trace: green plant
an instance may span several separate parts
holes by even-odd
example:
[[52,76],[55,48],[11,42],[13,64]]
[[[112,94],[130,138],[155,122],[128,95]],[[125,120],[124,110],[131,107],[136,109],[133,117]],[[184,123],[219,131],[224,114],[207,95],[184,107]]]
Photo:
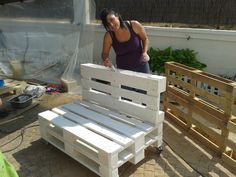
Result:
[[167,48],[161,51],[158,47],[157,49],[151,48],[148,50],[148,54],[150,57],[149,63],[151,71],[153,72],[157,72],[158,74],[166,72],[165,71],[164,64],[169,61],[173,61],[201,70],[206,67],[206,64],[202,63],[197,60],[196,55],[197,54],[194,50],[186,49],[175,49],[175,50],[170,47]]

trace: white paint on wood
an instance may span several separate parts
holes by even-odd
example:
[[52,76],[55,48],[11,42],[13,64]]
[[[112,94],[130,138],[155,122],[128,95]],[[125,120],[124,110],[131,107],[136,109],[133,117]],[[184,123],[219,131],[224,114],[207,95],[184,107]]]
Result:
[[133,140],[127,137],[116,132],[111,129],[102,126],[93,121],[87,119],[69,111],[69,110],[64,109],[59,107],[60,108],[54,108],[51,110],[59,114],[62,112],[64,112],[63,117],[64,117],[73,121],[91,130],[92,131],[97,133],[109,139],[111,139],[117,143],[125,147],[127,147],[132,144]]
[[67,104],[62,106],[62,107],[71,111],[81,116],[99,123],[103,125],[111,128],[116,131],[126,135],[131,138],[134,139],[136,139],[141,137],[145,134],[144,133],[143,131],[131,126],[118,121],[110,118],[110,117],[104,115],[85,108],[79,105],[71,103],[72,104]]
[[[113,72],[107,67],[91,64],[83,64],[81,67],[83,90],[82,101],[66,104],[48,111],[39,114],[39,119],[41,136],[58,148],[86,166],[97,174],[103,177],[118,177],[118,167],[128,161],[135,164],[141,161],[144,157],[144,151],[146,147],[152,144],[155,146],[160,147],[162,143],[164,112],[159,111],[160,93],[165,91],[165,87],[166,81],[165,77],[122,70],[117,70]],[[136,89],[124,89],[120,86],[127,86]],[[144,90],[146,93],[137,92],[137,90]]]

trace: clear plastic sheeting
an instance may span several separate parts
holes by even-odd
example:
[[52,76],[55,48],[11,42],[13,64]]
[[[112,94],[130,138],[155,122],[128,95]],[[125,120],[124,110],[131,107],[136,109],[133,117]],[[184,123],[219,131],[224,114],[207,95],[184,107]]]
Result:
[[94,61],[93,60],[93,55],[94,35],[94,31],[93,27],[88,25],[90,22],[95,20],[95,5],[94,1],[81,1],[81,6],[84,7],[83,11],[79,11],[78,15],[78,19],[77,19],[79,23],[78,25],[79,29],[79,34],[78,32],[77,40],[74,52],[72,56],[69,61],[69,63],[67,67],[62,76],[62,78],[70,81],[71,80],[79,80],[79,79],[75,77],[80,77],[76,74],[80,73],[79,68],[80,64],[90,62]]
[[[47,18],[43,19],[36,19],[35,17],[29,18],[5,18],[1,17],[0,22],[0,77],[5,78],[11,78],[20,80],[35,79],[46,82],[54,83],[58,83],[63,74],[63,78],[67,80],[74,80],[79,81],[80,65],[82,63],[93,62],[93,57],[94,29],[89,23],[95,19],[95,3],[91,0],[74,0],[73,3],[72,13],[79,15],[74,17],[74,21],[72,24],[70,20],[60,19],[51,19]],[[23,6],[25,3],[18,3],[17,6]],[[29,3],[38,3],[38,1],[27,2]],[[8,10],[10,14],[10,9],[8,5]],[[62,3],[61,5],[66,5],[66,3]],[[62,9],[64,7],[57,7]]]

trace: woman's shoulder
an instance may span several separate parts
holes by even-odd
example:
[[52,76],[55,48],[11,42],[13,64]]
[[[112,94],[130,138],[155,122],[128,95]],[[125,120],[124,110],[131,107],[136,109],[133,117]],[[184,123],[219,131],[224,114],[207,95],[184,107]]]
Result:
[[106,31],[104,35],[105,38],[110,38],[111,36],[111,32],[110,31]]
[[112,41],[111,33],[108,31],[104,34],[104,40],[107,42],[111,43]]
[[136,20],[130,20],[129,23],[131,23],[132,26],[136,27],[137,26],[141,26],[140,22]]
[[133,29],[136,33],[140,33],[139,32],[142,26],[139,21],[135,20],[131,20],[130,23]]

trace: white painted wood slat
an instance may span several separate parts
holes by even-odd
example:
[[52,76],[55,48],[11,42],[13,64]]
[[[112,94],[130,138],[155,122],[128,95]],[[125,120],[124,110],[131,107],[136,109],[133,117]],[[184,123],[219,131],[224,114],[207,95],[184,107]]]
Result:
[[44,116],[43,118],[50,121],[52,124],[62,128],[67,131],[78,137],[78,139],[82,140],[86,143],[93,146],[102,151],[104,151],[108,153],[114,153],[120,151],[122,148],[123,147],[119,145],[97,134],[75,123],[66,119],[59,115],[57,116],[59,117],[54,117],[53,119],[45,114],[43,114]]
[[141,89],[147,91],[147,94],[153,96],[159,96],[159,94],[165,91],[165,87],[166,81],[165,77],[161,76],[156,76],[148,74],[141,73],[124,70],[120,70],[119,72],[118,70],[115,80],[115,85],[122,85],[132,87],[139,89]]
[[[76,101],[75,104],[79,104],[81,106],[87,107],[87,108],[103,114],[111,117],[120,121],[122,121],[133,126],[135,126],[140,129],[148,133],[149,132],[153,129],[154,125],[155,124],[150,124],[149,122],[145,122],[141,120],[136,119],[133,117],[127,117],[126,115],[117,113],[118,112],[113,111],[114,109],[111,110],[89,102],[83,101]],[[164,120],[159,120],[162,121]]]
[[107,138],[112,140],[117,143],[125,147],[126,147],[130,146],[133,142],[133,140],[112,130],[108,128],[102,126],[93,121],[87,119],[69,111],[66,109],[60,107],[58,108],[53,108],[52,111],[74,122],[78,123],[83,126],[91,130],[92,131],[97,133]]
[[111,71],[108,67],[103,66],[89,63],[90,64],[82,64],[81,67],[81,74],[83,78],[88,78],[86,79],[94,78],[98,78],[106,80],[112,82],[110,83],[115,86],[124,85],[148,91],[148,95],[157,96],[161,93],[165,91],[166,82],[166,78],[162,76],[153,75],[125,70],[123,70],[117,69],[116,72]]
[[82,78],[84,78],[90,80],[93,78],[96,79],[98,79],[106,81],[113,82],[113,74],[109,68],[104,66],[91,64],[90,63],[88,64],[82,64],[81,67],[81,72]]
[[152,124],[155,124],[158,118],[158,112],[154,110],[149,109],[145,106],[137,104],[124,100],[114,99],[110,96],[108,96],[105,94],[100,93],[93,91],[83,90],[83,99],[89,101],[93,101],[111,109],[115,109],[117,112],[124,113],[131,115],[140,119],[144,121],[148,122]]
[[107,93],[111,95],[113,88],[112,86],[104,84],[90,80],[85,79],[81,79],[83,87],[83,89],[84,89],[88,90],[93,89],[103,92]]
[[144,132],[143,131],[136,128],[113,119],[109,118],[109,117],[102,114],[97,113],[82,106],[75,104],[72,103],[64,105],[61,107],[69,110],[72,112],[82,116],[93,121],[98,122],[98,123],[117,131],[133,139],[141,138],[144,136]]

